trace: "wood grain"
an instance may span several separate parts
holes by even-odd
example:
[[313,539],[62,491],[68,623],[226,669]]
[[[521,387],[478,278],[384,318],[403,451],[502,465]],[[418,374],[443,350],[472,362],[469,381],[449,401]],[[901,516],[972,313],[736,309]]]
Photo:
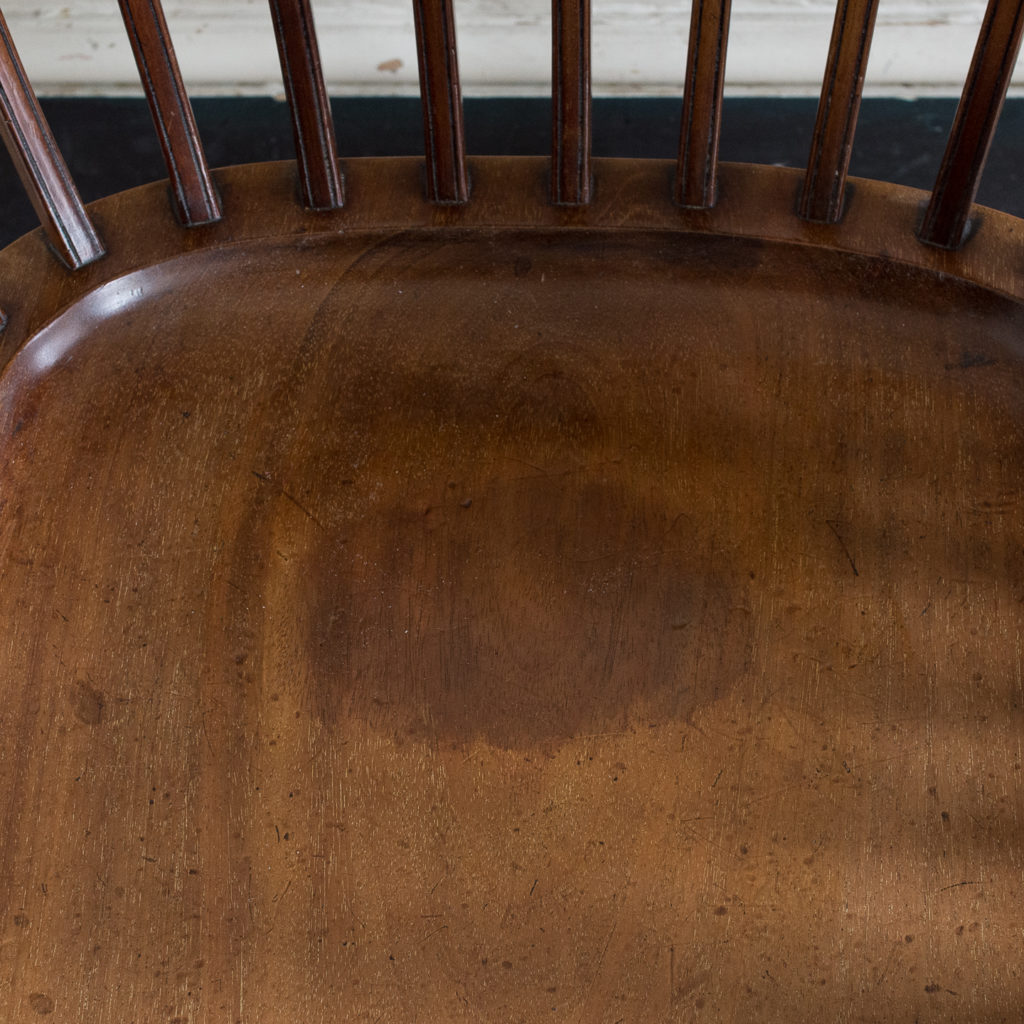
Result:
[[591,198],[591,160],[592,136],[590,0],[552,0],[552,201],[557,204],[572,205],[585,205]]
[[315,1022],[504,1019],[1012,1020],[1024,994],[1014,972],[1024,900],[1018,857],[1024,806],[1020,740],[1022,380],[1019,222],[993,212],[961,254],[920,246],[912,232],[922,194],[860,182],[841,225],[807,224],[792,213],[800,171],[722,166],[722,200],[709,212],[675,207],[668,163],[594,161],[595,200],[580,210],[550,204],[547,160],[473,160],[474,202],[452,208],[423,201],[418,159],[351,161],[347,207],[317,215],[296,205],[294,164],[218,172],[224,221],[188,232],[174,221],[159,184],[96,205],[112,256],[68,276],[33,235],[0,255],[0,296],[12,313],[0,350],[0,617],[0,1005],[7,1019]]
[[168,169],[176,211],[183,224],[191,226],[209,223],[222,217],[220,203],[211,178],[191,107],[180,74],[160,0],[119,0],[122,15]]
[[[0,12],[0,133],[35,210],[55,251],[68,267],[74,270],[104,255],[103,246],[83,206],[76,187],[30,84],[5,21]],[[0,327],[7,317],[0,312]]]
[[680,147],[675,180],[676,201],[682,206],[697,209],[710,208],[716,202],[718,149],[731,0],[695,0],[691,9],[691,22],[684,92]]
[[989,0],[971,66],[933,191],[919,233],[922,242],[945,248],[956,248],[963,243],[971,208],[1017,58],[1024,29],[1024,3],[1019,0]]
[[440,204],[454,204],[466,202],[469,196],[469,181],[467,176],[461,94],[459,80],[455,33],[454,9],[451,0],[413,0],[421,97],[424,125],[426,164],[426,190],[430,201]]
[[799,213],[804,219],[833,224],[842,217],[848,169],[870,47],[879,0],[841,0],[838,4],[805,179],[799,203]]
[[333,120],[324,80],[310,0],[270,0],[270,4],[286,93],[291,111],[296,153],[304,205],[315,210],[333,209],[344,203],[343,181],[338,162]]

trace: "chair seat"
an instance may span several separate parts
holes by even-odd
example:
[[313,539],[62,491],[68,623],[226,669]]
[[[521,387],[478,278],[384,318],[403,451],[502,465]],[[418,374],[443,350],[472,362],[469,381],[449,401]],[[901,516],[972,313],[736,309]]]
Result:
[[[1020,649],[1024,587],[1021,303],[930,267],[802,243],[670,228],[671,205],[661,226],[505,223],[466,229],[442,209],[431,226],[393,215],[332,230],[244,231],[231,226],[231,181],[225,179],[228,213],[219,240],[108,278],[65,304],[14,353],[0,381],[0,571],[2,771],[0,862],[10,900],[0,930],[0,985],[17,994],[15,1020],[323,1022],[342,1020],[1011,1020],[1018,1011],[1022,786]],[[374,201],[373,184],[353,174],[352,206]],[[598,179],[613,191],[632,180],[622,168]],[[481,188],[512,161],[480,164]]]

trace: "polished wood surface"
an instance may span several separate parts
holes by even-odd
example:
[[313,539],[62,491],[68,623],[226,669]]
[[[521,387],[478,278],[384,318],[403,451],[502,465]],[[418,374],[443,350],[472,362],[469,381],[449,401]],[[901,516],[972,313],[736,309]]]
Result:
[[[172,178],[78,210],[102,261],[34,232],[0,256],[0,609],[0,1020],[201,1024],[453,1021],[1017,1021],[1021,1005],[1024,571],[1020,481],[1024,475],[1024,280],[1020,220],[970,206],[1020,35],[1021,3],[993,2],[923,229],[924,193],[845,178],[875,3],[841,0],[808,171],[717,165],[729,0],[694,3],[678,163],[590,160],[588,2],[554,5],[553,159],[466,159],[451,0],[414,0],[426,158],[346,161],[345,205],[308,3],[271,0],[299,162],[208,171],[157,0],[121,0]],[[26,166],[43,154],[44,175],[27,174],[51,235],[72,192],[5,31],[0,77],[8,142]],[[38,192],[56,177],[70,192]]]
[[461,94],[459,79],[453,0],[413,0],[421,98],[423,111],[426,164],[426,194],[431,201],[440,204],[456,204],[465,202],[469,195]]
[[878,4],[878,0],[840,0],[836,13],[828,58],[799,208],[800,215],[809,220],[833,224],[842,217],[849,164]]
[[1024,35],[1024,0],[989,0],[961,100],[929,203],[918,234],[926,244],[956,249],[963,242],[974,199]]
[[350,161],[346,208],[316,215],[301,208],[294,164],[217,172],[225,218],[209,227],[181,228],[158,184],[94,205],[111,256],[69,276],[36,233],[0,255],[0,298],[12,315],[0,343],[0,612],[7,627],[0,651],[0,1003],[8,1020],[266,1022],[469,1020],[1015,1021],[1024,997],[1019,971],[1024,801],[1021,736],[1022,275],[1018,221],[989,211],[961,253],[923,246],[914,236],[922,194],[856,181],[841,225],[808,224],[794,214],[800,171],[723,166],[714,210],[679,210],[669,164],[595,160],[595,201],[581,209],[550,204],[547,160],[471,160],[472,201],[443,207],[424,200],[420,160]]
[[344,187],[338,160],[333,122],[322,70],[312,11],[309,0],[269,0],[286,94],[291,111],[297,163],[299,168],[303,202],[313,210],[335,209],[344,202]]
[[73,270],[101,257],[104,253],[103,245],[95,231],[29,82],[4,18],[0,12],[0,134],[51,243],[59,257]]
[[178,216],[184,225],[191,226],[213,222],[221,217],[220,201],[213,184],[189,100],[182,81],[170,35],[160,0],[119,0],[122,16],[163,152]]

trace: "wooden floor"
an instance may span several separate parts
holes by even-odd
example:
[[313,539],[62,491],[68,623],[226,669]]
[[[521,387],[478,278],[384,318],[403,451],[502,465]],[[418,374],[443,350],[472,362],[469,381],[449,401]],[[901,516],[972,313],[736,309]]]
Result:
[[254,241],[183,256],[103,287],[30,339],[0,380],[0,1001],[4,1020],[150,1024],[330,1022],[1015,1021],[1024,1005],[1024,692],[1021,651],[1024,616],[1024,315],[1019,304],[968,284],[877,259],[745,239],[622,231],[572,232],[357,231],[296,245]]

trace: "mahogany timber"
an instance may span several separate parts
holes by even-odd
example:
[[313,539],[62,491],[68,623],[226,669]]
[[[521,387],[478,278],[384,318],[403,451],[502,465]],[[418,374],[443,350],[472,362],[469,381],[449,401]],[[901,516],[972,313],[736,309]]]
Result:
[[1024,30],[1024,0],[989,0],[971,65],[932,194],[918,236],[928,244],[946,248],[957,248],[963,241],[972,205],[1017,59]]
[[338,162],[334,127],[321,64],[310,0],[269,0],[285,89],[291,111],[297,163],[300,171],[301,191],[304,204],[314,210],[334,209],[344,203],[343,181]]
[[221,215],[220,203],[214,187],[190,103],[183,84],[160,0],[119,0],[120,8],[166,163],[178,215],[183,225],[194,226],[217,221]]
[[834,224],[842,215],[848,170],[870,47],[879,0],[840,0],[836,11],[828,58],[799,208],[800,216],[810,220]]
[[723,166],[714,210],[678,209],[669,164],[596,160],[594,202],[580,209],[549,204],[548,160],[472,159],[473,201],[457,207],[426,202],[420,160],[348,161],[346,208],[318,214],[301,209],[294,163],[216,172],[224,220],[187,231],[176,222],[160,183],[91,206],[111,255],[69,276],[37,232],[0,254],[0,298],[12,315],[0,343],[0,736],[0,1006],[5,1020],[259,1022],[510,1020],[1011,1021],[1024,1001],[1018,951],[1024,914],[1022,718],[1024,317],[1019,221],[987,210],[959,253],[923,246],[913,236],[924,194],[855,180],[842,224],[811,224],[794,216],[800,171]]
[[0,133],[26,191],[55,251],[70,268],[76,269],[103,256],[104,248],[91,223],[26,74],[4,18],[0,12]]
[[467,173],[461,92],[459,80],[453,0],[413,0],[413,5],[424,128],[426,164],[426,194],[432,202],[440,204],[457,204],[466,202],[469,195],[469,181]]
[[592,107],[591,90],[591,15],[590,0],[552,0],[552,203],[569,205],[583,205],[591,200]]
[[681,206],[697,209],[713,207],[716,201],[718,152],[731,0],[694,0],[692,6],[685,78],[679,152],[674,185],[676,200]]

